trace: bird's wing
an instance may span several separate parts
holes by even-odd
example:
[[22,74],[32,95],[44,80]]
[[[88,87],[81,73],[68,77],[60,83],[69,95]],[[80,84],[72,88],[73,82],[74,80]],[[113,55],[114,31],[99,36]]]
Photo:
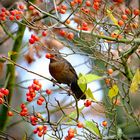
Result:
[[76,79],[75,80],[79,79],[78,78],[78,77],[75,70],[71,64],[66,60],[64,58],[64,62],[65,61],[67,65],[69,70],[74,74]]

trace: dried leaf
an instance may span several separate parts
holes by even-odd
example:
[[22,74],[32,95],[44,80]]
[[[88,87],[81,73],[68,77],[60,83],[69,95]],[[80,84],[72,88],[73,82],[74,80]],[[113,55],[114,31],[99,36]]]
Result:
[[46,43],[49,49],[53,49],[53,48],[57,50],[59,50],[63,48],[64,46],[60,41],[52,38],[50,38],[46,40]]

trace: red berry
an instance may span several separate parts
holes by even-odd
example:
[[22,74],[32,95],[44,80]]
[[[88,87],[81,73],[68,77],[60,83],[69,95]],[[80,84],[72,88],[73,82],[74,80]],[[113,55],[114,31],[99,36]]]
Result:
[[94,2],[93,7],[95,10],[99,10],[99,2]]
[[1,11],[4,12],[6,12],[6,8],[4,7],[2,7]]
[[68,33],[67,37],[70,41],[71,40],[74,38],[74,35],[71,31],[70,33]]
[[36,95],[36,93],[35,92],[30,92],[28,96],[31,96],[33,99]]
[[61,5],[61,7],[63,10],[67,10],[67,6],[65,5]]
[[38,99],[39,101],[40,99],[43,103],[45,99],[44,98],[44,97],[40,96]]
[[107,125],[107,121],[103,121],[102,124],[105,128]]
[[62,9],[60,9],[60,13],[63,14],[67,13],[66,12],[66,10]]
[[29,7],[29,11],[30,9],[31,11],[35,9],[34,8],[31,4]]
[[84,27],[83,25],[82,30],[88,31],[88,27]]
[[87,0],[86,2],[86,6],[91,6],[91,4],[90,0]]
[[23,109],[26,107],[25,104],[22,103],[20,106],[22,110]]
[[112,70],[111,68],[107,70],[107,72],[110,76],[113,72],[113,68]]
[[9,16],[11,14],[9,13],[11,12],[7,11],[5,12],[6,16]]
[[7,96],[9,94],[9,90],[4,88],[0,88],[2,89],[0,90],[3,94]]
[[121,20],[119,20],[118,23],[119,26],[123,26],[124,24],[125,23]]
[[68,137],[72,139],[74,136],[74,129],[70,128],[68,131]]
[[36,91],[39,91],[40,89],[40,85],[36,85],[35,88]]
[[43,130],[47,130],[47,126],[43,126]]
[[140,10],[138,9],[134,9],[133,13],[134,13],[135,16],[140,15]]
[[10,10],[10,14],[14,16],[15,14],[16,16],[16,10],[12,10],[11,12]]
[[47,88],[46,92],[49,96],[52,92],[52,90],[48,89]]
[[23,4],[21,4],[17,7],[21,10],[25,10],[23,9],[25,8]]
[[0,17],[0,20],[5,21],[6,19],[6,17]]
[[13,21],[14,20],[14,16],[12,15],[10,15],[9,18],[9,20]]
[[30,96],[28,96],[26,100],[29,102],[30,102],[34,99]]
[[8,111],[7,115],[9,116],[13,116],[14,115],[12,111]]
[[24,107],[22,110],[23,112],[27,112],[28,111],[27,107]]
[[127,15],[123,14],[125,15],[123,15],[120,17],[124,20],[127,20],[128,19]]
[[49,53],[48,53],[44,56],[48,59],[52,58],[51,57],[51,54]]
[[33,133],[36,134],[37,134],[38,130],[36,129],[38,128],[34,129]]
[[74,137],[74,133],[70,133],[69,132],[68,137],[72,139]]
[[83,128],[84,126],[82,122],[78,122],[77,125],[78,128]]
[[70,128],[68,131],[68,135],[70,133],[74,133],[74,129]]
[[20,15],[16,15],[16,19],[19,20],[21,19],[21,16]]
[[42,137],[43,133],[42,132],[38,132],[38,136],[41,137]]
[[131,15],[131,10],[128,8],[126,8],[125,11],[125,13],[129,15],[130,13]]
[[85,104],[84,102],[85,107],[89,107],[90,106],[92,102],[90,100],[86,100]]
[[37,36],[35,36],[34,40],[37,41],[39,41],[39,37]]
[[5,17],[6,16],[5,12],[1,12],[0,15],[1,17]]
[[121,3],[125,0],[114,0],[116,2]]
[[39,84],[39,81],[36,79],[35,80],[34,78],[33,83],[37,85]]
[[77,0],[79,4],[81,4],[83,0]]
[[33,34],[32,33],[31,38],[35,41],[39,41],[39,37]]
[[71,20],[70,22],[70,19],[67,19],[66,22],[68,24],[70,24]]
[[67,33],[63,30],[60,30],[59,34],[62,36],[65,36],[66,34]]
[[44,30],[42,33],[42,36],[46,36],[47,34],[46,30],[45,32]]
[[35,42],[36,41],[32,38],[30,38],[29,41],[30,44],[34,44]]
[[20,112],[20,116],[26,116],[26,113],[22,111]]
[[37,104],[40,105],[42,105],[42,101],[41,100],[37,100]]
[[76,4],[75,3],[74,1],[71,1],[70,4],[72,7]]
[[87,27],[88,24],[85,22],[83,22],[82,25],[83,27]]

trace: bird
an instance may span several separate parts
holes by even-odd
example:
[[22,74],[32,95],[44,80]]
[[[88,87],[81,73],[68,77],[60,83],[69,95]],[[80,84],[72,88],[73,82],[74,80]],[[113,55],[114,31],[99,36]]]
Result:
[[51,75],[59,84],[63,83],[64,84],[68,84],[66,85],[70,86],[71,91],[75,94],[76,99],[86,99],[86,97],[82,90],[80,88],[77,82],[78,82],[78,77],[75,70],[71,64],[59,54],[51,54],[49,58],[50,60],[49,67],[49,71]]

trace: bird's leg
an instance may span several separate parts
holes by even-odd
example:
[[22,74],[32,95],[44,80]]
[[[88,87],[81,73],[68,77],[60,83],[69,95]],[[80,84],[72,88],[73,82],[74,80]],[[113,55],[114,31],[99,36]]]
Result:
[[[70,96],[72,93],[71,89],[68,89],[68,95]],[[68,84],[66,85],[70,87],[70,84]]]
[[[53,82],[53,86],[55,86],[56,83],[59,83],[54,79],[52,77],[51,81]],[[61,84],[60,82],[59,84]]]

